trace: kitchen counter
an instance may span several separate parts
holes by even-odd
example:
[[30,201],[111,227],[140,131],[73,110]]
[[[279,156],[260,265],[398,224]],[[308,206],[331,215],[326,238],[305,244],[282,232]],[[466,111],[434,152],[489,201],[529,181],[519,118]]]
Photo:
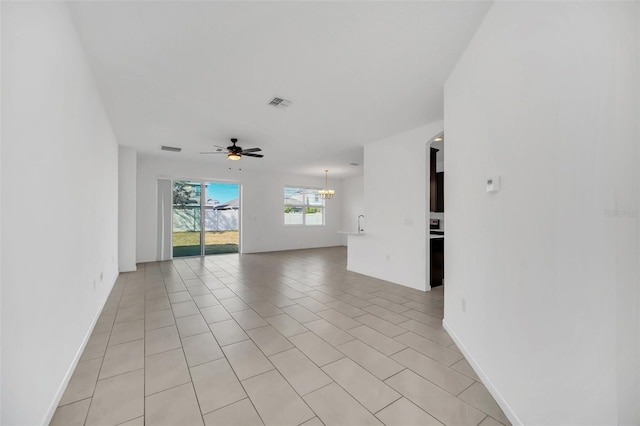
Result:
[[430,231],[430,239],[439,238],[444,238],[444,231],[439,229],[433,229],[431,230]]

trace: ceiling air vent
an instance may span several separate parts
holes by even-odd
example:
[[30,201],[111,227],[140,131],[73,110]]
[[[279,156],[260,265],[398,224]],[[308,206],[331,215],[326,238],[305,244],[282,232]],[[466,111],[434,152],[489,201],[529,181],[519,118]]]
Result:
[[166,146],[162,146],[161,149],[161,150],[165,151],[174,152],[181,152],[182,148]]
[[288,107],[292,102],[288,100],[286,100],[282,98],[275,97],[269,102],[269,106],[270,105],[280,109],[284,109]]

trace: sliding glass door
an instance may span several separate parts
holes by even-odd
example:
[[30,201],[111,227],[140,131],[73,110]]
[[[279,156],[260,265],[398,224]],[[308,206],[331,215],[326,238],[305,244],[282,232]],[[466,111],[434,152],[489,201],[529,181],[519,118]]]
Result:
[[231,183],[193,181],[185,180],[176,180],[173,184],[173,257],[194,256],[239,252],[240,185]]
[[204,254],[237,253],[239,250],[239,203],[240,189],[239,184],[215,182],[206,182],[206,189],[207,198],[204,208],[204,221],[205,237]]
[[202,223],[201,194],[202,184],[199,182],[185,181],[174,181],[173,186],[173,257],[196,256],[201,254],[202,238]]

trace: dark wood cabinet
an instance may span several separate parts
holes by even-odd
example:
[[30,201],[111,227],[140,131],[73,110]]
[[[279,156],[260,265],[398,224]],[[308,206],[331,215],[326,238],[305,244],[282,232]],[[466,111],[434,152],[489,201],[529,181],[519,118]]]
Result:
[[430,148],[430,211],[439,212],[444,212],[444,172],[436,172],[437,160],[437,155],[438,149]]
[[430,286],[435,287],[439,286],[443,284],[444,272],[444,238],[432,238],[430,241],[431,254],[430,275]]
[[[444,172],[437,172],[437,154],[439,150],[435,148],[430,148],[430,212],[444,212]],[[430,287],[436,287],[442,285],[444,278],[444,237],[438,238],[430,238]],[[442,229],[438,231],[432,230],[431,233],[436,234],[443,235]]]
[[444,212],[444,172],[436,172],[436,201],[435,212]]
[[434,148],[430,148],[430,211],[436,211],[437,197],[437,193],[436,170],[436,155],[438,150]]

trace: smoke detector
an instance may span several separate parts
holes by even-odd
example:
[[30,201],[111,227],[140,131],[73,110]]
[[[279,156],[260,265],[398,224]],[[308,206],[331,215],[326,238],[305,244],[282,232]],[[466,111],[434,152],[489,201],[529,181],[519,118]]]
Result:
[[283,98],[275,97],[267,104],[273,106],[280,109],[284,109],[288,107],[292,102]]

